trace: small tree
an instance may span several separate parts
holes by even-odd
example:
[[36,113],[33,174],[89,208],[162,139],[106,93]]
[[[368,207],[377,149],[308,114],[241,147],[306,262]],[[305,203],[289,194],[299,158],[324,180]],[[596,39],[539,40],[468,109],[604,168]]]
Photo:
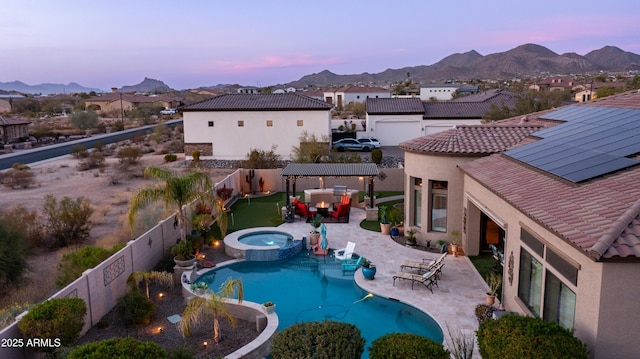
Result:
[[[57,340],[62,346],[71,346],[78,338],[84,325],[84,318],[87,311],[87,307],[83,299],[77,298],[55,298],[35,305],[18,323],[18,327],[24,336],[29,339],[50,339],[54,344]],[[48,352],[52,351],[54,347],[38,347],[33,349]]]
[[170,273],[166,272],[151,271],[151,272],[142,271],[138,271],[131,274],[127,281],[128,284],[132,290],[139,290],[139,282],[142,280],[145,284],[146,294],[146,298],[149,299],[150,298],[149,285],[152,281],[161,285],[168,287],[173,287],[174,283],[173,277]]
[[374,340],[370,349],[369,357],[372,359],[405,358],[419,358],[442,359],[450,359],[450,352],[444,348],[442,344],[431,339],[414,334],[406,333],[390,333]]
[[96,127],[99,121],[99,117],[97,113],[93,111],[89,110],[90,111],[78,111],[73,113],[70,118],[70,122],[73,127],[83,130],[92,129]]
[[43,211],[45,215],[45,226],[51,236],[57,240],[62,247],[74,243],[81,242],[89,237],[91,226],[90,218],[93,212],[91,205],[89,200],[83,197],[79,197],[74,200],[65,196],[59,203],[53,195],[50,194],[45,196]]
[[325,320],[321,322],[306,322],[298,323],[288,327],[283,330],[278,332],[273,336],[271,352],[272,357],[277,358],[320,358],[347,359],[360,358],[364,350],[365,340],[361,335],[360,330],[353,324],[341,322]]
[[280,165],[280,155],[275,153],[277,146],[273,145],[269,151],[258,149],[253,149],[246,155],[247,157],[243,164],[243,168],[261,169],[278,168]]
[[379,149],[374,149],[371,153],[371,158],[372,162],[376,164],[376,165],[380,165],[382,161],[383,154],[381,150]]
[[305,130],[299,137],[300,146],[292,148],[292,161],[299,163],[317,163],[321,162],[323,157],[328,155],[329,151],[329,140],[328,136],[324,135],[319,138],[314,134],[310,134]]
[[147,341],[142,341],[129,337],[123,338],[114,338],[85,344],[77,347],[70,351],[67,357],[69,359],[102,358],[121,358],[136,359],[159,358],[164,358],[167,356],[165,351],[158,343]]
[[520,358],[524,356],[531,358],[588,358],[588,351],[586,345],[576,338],[570,330],[562,327],[558,323],[548,322],[540,318],[507,314],[495,320],[482,320],[476,333],[479,349],[481,356],[486,359],[499,358]]
[[11,286],[19,284],[22,280],[28,268],[28,265],[26,260],[27,250],[25,241],[18,231],[14,230],[12,226],[6,222],[6,218],[0,216],[0,287],[3,293],[7,293],[7,289]]

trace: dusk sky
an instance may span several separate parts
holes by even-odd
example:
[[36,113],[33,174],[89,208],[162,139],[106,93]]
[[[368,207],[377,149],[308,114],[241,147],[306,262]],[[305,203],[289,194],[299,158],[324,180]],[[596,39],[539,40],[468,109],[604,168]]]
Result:
[[636,0],[530,1],[376,1],[325,0],[321,1],[212,1],[146,1],[116,0],[87,2],[66,0],[0,0],[0,82],[21,81],[28,84],[76,82],[83,86],[104,89],[138,84],[146,77],[163,81],[174,89],[196,88],[224,83],[236,83],[249,86],[269,86],[297,80],[306,75],[328,70],[337,74],[375,73],[407,66],[432,65],[448,55],[475,50],[484,55],[506,51],[526,43],[540,44],[557,53],[574,52],[582,55],[607,45],[617,46],[623,50],[640,54],[640,2]]

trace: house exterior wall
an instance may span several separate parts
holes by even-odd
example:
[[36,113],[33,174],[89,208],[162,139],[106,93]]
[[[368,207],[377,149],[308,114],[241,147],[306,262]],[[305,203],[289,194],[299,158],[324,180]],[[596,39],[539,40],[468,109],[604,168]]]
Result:
[[452,86],[445,85],[441,86],[436,86],[420,87],[420,97],[422,101],[428,101],[434,98],[438,100],[451,100],[453,97],[453,93],[460,87],[456,86]]
[[404,115],[396,115],[392,114],[386,115],[371,115],[367,114],[366,119],[368,136],[359,136],[362,137],[373,137],[379,140],[383,146],[397,146],[401,142],[421,136],[421,128],[422,114]]
[[[212,154],[200,158],[205,159],[243,160],[252,149],[270,150],[273,145],[277,145],[274,151],[284,159],[289,159],[292,153],[292,146],[299,146],[299,137],[305,130],[309,135],[314,134],[319,138],[324,135],[330,135],[330,111],[200,111],[196,112],[186,111],[183,115],[185,145],[211,143]],[[238,127],[238,121],[244,121],[244,127]],[[272,121],[273,127],[267,127],[267,121]],[[303,121],[303,125],[298,127],[298,120]],[[213,127],[209,127],[209,121],[213,121]]]
[[336,94],[336,99],[338,94],[341,94],[343,97],[343,106],[351,102],[358,102],[362,103],[366,102],[366,98],[391,98],[390,92],[369,92],[365,93],[351,92],[341,92]]
[[478,125],[482,124],[482,119],[427,119],[422,121],[422,126],[424,129],[424,135],[428,135],[436,133],[450,129],[456,126],[463,125]]
[[29,134],[28,128],[28,124],[19,124],[15,125],[0,126],[0,141],[4,143],[10,143],[18,141],[22,137],[27,137]]
[[[635,358],[640,350],[640,344],[631,338],[640,330],[640,324],[635,317],[628,313],[637,313],[640,309],[640,303],[637,299],[640,295],[640,284],[636,284],[640,269],[637,263],[597,263],[586,256],[583,251],[566,242],[528,217],[468,176],[464,176],[464,205],[467,210],[466,231],[463,235],[463,246],[473,248],[470,252],[476,252],[479,241],[479,212],[482,211],[496,221],[505,231],[505,266],[503,276],[502,303],[506,310],[517,312],[523,315],[532,315],[531,311],[518,297],[520,253],[524,249],[543,265],[543,280],[540,298],[540,317],[544,311],[545,280],[549,272],[556,277],[576,295],[574,319],[575,336],[588,345],[591,358]],[[547,261],[548,251],[558,253],[567,261],[578,268],[577,285],[568,280]],[[544,255],[537,255],[521,238],[521,232],[523,228],[544,245]],[[611,305],[612,293],[615,293],[615,305]],[[621,336],[620,333],[630,333]]]
[[[461,240],[464,248],[463,221],[463,174],[456,166],[470,161],[476,158],[417,154],[410,152],[405,152],[405,225],[416,227],[414,216],[414,200],[413,196],[414,188],[413,178],[422,178],[421,217],[421,225],[418,229],[417,240],[420,245],[425,245],[427,240],[431,240],[433,246],[437,240],[443,239],[448,240],[452,231],[457,229],[461,234]],[[429,182],[432,180],[448,182],[447,193],[447,217],[446,232],[430,231],[430,197]]]

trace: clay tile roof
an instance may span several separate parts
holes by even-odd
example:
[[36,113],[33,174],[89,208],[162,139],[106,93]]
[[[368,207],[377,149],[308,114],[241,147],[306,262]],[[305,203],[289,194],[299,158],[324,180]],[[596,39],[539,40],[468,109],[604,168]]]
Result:
[[298,110],[329,110],[334,106],[323,101],[295,93],[285,93],[281,94],[230,94],[222,95],[200,102],[180,108],[184,111],[275,111]]
[[424,102],[425,114],[424,119],[429,119],[454,118],[458,119],[469,118],[481,118],[491,107],[491,103],[501,107],[503,104],[512,109],[515,108],[516,99],[518,95],[512,92],[506,91],[494,90],[479,93],[462,97],[454,100],[433,102]]
[[29,121],[7,117],[0,116],[0,126],[6,126],[19,125],[28,124],[31,122]]
[[427,136],[421,137],[400,143],[399,147],[405,151],[431,153],[462,154],[488,154],[501,152],[517,145],[530,134],[544,128],[541,125],[518,124],[514,125],[488,126],[473,126],[463,125],[452,129]]
[[422,101],[418,98],[368,98],[366,102],[366,112],[371,115],[382,114],[424,114],[424,109]]

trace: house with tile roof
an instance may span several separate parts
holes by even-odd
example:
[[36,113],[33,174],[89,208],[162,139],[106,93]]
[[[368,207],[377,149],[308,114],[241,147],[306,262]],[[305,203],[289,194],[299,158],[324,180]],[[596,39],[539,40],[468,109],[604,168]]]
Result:
[[391,98],[391,91],[380,87],[359,86],[353,85],[345,85],[345,86],[335,89],[324,91],[324,101],[333,104],[339,108],[352,102],[364,102],[369,98]]
[[25,120],[2,116],[0,116],[0,143],[7,144],[17,142],[20,138],[29,136],[28,125],[29,127],[30,122]]
[[422,101],[418,98],[368,99],[366,103],[366,116],[368,137],[376,137],[383,146],[396,146],[400,143],[419,136],[427,135],[447,130],[458,126],[469,125],[478,125],[482,123],[483,116],[490,109],[492,104],[499,106],[505,106],[514,109],[518,94],[509,91],[497,90],[490,90],[469,95],[449,101]]
[[171,94],[166,94],[155,96],[149,96],[126,93],[119,93],[114,87],[111,93],[104,94],[92,97],[85,100],[85,108],[93,110],[100,114],[105,113],[118,113],[122,111],[126,112],[144,105],[157,105],[166,108],[176,108],[182,100],[181,97]]
[[640,92],[631,92],[479,126],[464,126],[404,142],[400,146],[405,152],[405,225],[419,229],[418,241],[423,244],[450,237],[452,230],[460,231],[463,251],[468,255],[476,255],[495,246],[500,262],[496,262],[496,270],[502,274],[501,304],[508,311],[540,317],[574,330],[576,336],[587,344],[592,358],[636,358],[640,345],[635,339],[640,323],[634,314],[640,312],[640,200],[640,97]]
[[299,138],[305,130],[309,135],[314,135],[318,138],[330,135],[330,111],[333,106],[329,103],[296,93],[284,93],[282,94],[227,94],[218,96],[205,101],[182,107],[184,132],[185,153],[188,157],[195,150],[200,151],[202,159],[244,160],[251,149],[269,150],[276,144],[275,153],[288,160],[292,154],[292,148],[300,145]]

